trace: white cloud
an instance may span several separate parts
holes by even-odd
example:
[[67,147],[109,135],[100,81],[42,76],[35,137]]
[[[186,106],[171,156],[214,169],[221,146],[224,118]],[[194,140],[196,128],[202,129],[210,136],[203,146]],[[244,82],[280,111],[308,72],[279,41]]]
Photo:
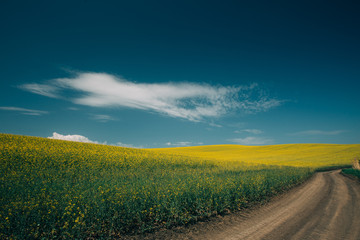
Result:
[[54,131],[53,136],[47,138],[52,139],[54,139],[70,141],[82,142],[89,143],[97,143],[99,142],[89,140],[88,138],[80,135],[63,135],[55,132]]
[[240,110],[247,113],[253,113],[267,110],[280,105],[281,101],[269,98],[258,88],[257,84],[237,87],[233,86],[212,86],[207,84],[191,83],[139,83],[131,82],[125,79],[104,73],[88,73],[79,73],[73,78],[63,78],[51,80],[46,84],[24,84],[19,88],[41,95],[55,98],[59,98],[58,92],[69,90],[73,91],[71,102],[77,104],[95,107],[122,107],[145,110],[160,113],[172,117],[185,119],[196,122],[201,121],[207,118],[219,117],[223,115],[236,110]]
[[58,96],[58,91],[59,91],[58,87],[54,86],[50,83],[51,84],[42,84],[33,83],[29,84],[24,84],[18,87],[20,88],[27,91],[37,94],[53,98],[60,98],[59,94]]
[[22,114],[27,115],[31,115],[38,116],[46,114],[48,114],[48,112],[46,111],[37,110],[21,108],[17,107],[0,107],[0,110],[11,111],[16,111]]
[[345,132],[344,130],[325,131],[321,130],[309,130],[305,131],[302,131],[290,134],[290,135],[297,136],[301,136],[324,135],[338,135]]
[[142,148],[142,146],[137,147],[132,144],[127,144],[120,142],[118,142],[114,145],[128,148]]
[[106,122],[110,121],[115,120],[114,118],[108,115],[97,114],[93,114],[95,115],[92,115],[92,119],[93,119],[100,122]]
[[242,133],[244,132],[252,134],[257,134],[255,135],[261,134],[264,132],[258,129],[244,129],[242,130],[238,130],[234,132],[237,133]]
[[209,123],[210,126],[220,128],[224,126],[217,124],[213,123]]
[[80,135],[64,135],[54,132],[52,136],[48,137],[49,139],[53,139],[62,140],[79,142],[90,143],[100,144],[107,145],[118,146],[130,148],[143,148],[143,146],[135,146],[132,144],[127,144],[120,142],[115,143],[117,144],[112,143],[108,144],[106,141],[104,142],[93,141],[84,136]]
[[185,147],[190,146],[201,145],[204,143],[200,142],[196,143],[185,141],[180,141],[178,142],[173,143],[169,142],[165,143],[166,146],[177,147]]
[[246,145],[265,145],[272,144],[274,143],[273,139],[266,138],[260,137],[246,137],[244,138],[240,138],[228,139],[228,141],[233,142],[237,144]]

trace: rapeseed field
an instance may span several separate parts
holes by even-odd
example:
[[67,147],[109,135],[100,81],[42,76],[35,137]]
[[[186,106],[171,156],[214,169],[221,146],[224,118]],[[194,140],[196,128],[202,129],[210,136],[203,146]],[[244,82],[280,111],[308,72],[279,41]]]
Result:
[[282,145],[254,146],[228,145],[219,145],[205,146],[187,147],[154,149],[154,151],[166,153],[181,154],[186,156],[197,157],[204,159],[210,159],[219,162],[240,162],[250,164],[259,164],[304,167],[310,167],[314,169],[346,165],[351,166],[354,159],[360,156],[360,144],[284,144]]
[[281,154],[271,154],[271,149],[266,150],[271,158],[267,163],[265,152],[261,158],[256,158],[254,153],[241,157],[234,153],[226,153],[225,147],[236,148],[236,146],[217,147],[212,153],[208,151],[197,152],[190,149],[145,150],[57,140],[4,134],[0,134],[0,239],[80,239],[91,238],[114,239],[124,234],[144,232],[160,228],[187,224],[212,215],[241,209],[258,202],[264,201],[270,197],[306,180],[313,173],[313,167],[326,165],[326,159],[332,164],[346,164],[350,161],[349,157],[359,152],[359,146],[349,149],[345,147],[334,152],[338,158],[335,163],[329,158],[316,158],[312,160],[322,162],[313,164],[306,155],[308,151],[303,151],[304,161],[301,165],[301,156],[294,156],[295,162],[291,164],[291,154],[287,152],[287,164]]

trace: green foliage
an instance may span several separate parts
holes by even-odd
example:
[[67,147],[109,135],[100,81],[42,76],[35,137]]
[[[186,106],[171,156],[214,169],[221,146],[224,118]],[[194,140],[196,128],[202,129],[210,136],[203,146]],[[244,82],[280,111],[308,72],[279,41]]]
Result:
[[342,169],[351,167],[352,166],[348,164],[346,165],[330,166],[326,167],[328,166],[317,168],[316,167],[316,172],[322,172],[334,170]]
[[154,151],[55,140],[4,134],[0,134],[0,239],[79,238],[112,238],[126,233],[150,231],[157,228],[186,224],[211,215],[231,210],[238,210],[256,202],[260,202],[303,181],[311,175],[312,171],[308,168],[299,168],[283,166],[254,165],[237,162],[219,162]]
[[360,170],[351,168],[345,168],[347,169],[343,169],[342,172],[346,174],[352,175],[356,177],[360,180]]

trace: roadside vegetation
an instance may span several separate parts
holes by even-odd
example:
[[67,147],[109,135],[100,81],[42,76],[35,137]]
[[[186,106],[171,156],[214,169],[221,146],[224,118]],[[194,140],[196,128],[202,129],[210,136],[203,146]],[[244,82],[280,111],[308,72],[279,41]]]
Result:
[[352,168],[348,168],[342,169],[342,172],[345,174],[349,174],[347,175],[355,176],[359,181],[360,179],[360,160],[357,158],[356,157],[353,161]]
[[354,176],[358,178],[359,181],[360,179],[360,170],[351,168],[345,168],[347,169],[343,169],[342,172],[346,174]]
[[[78,238],[116,238],[122,235],[150,231],[160,228],[187,224],[209,216],[245,208],[255,203],[261,202],[302,182],[311,176],[316,166],[325,166],[326,162],[321,158],[313,158],[314,162],[318,161],[322,164],[309,164],[307,159],[301,166],[298,159],[292,167],[290,155],[287,164],[274,164],[274,159],[254,161],[256,153],[249,155],[247,161],[243,161],[244,157],[220,160],[220,154],[215,158],[210,156],[169,150],[144,150],[85,143],[81,143],[5,134],[0,134],[0,239],[25,239],[58,238],[63,239]],[[348,158],[349,152],[339,150],[336,157],[344,159],[337,164],[347,164],[352,158]],[[360,145],[352,146],[353,155],[360,153]],[[323,158],[328,159],[323,152]]]

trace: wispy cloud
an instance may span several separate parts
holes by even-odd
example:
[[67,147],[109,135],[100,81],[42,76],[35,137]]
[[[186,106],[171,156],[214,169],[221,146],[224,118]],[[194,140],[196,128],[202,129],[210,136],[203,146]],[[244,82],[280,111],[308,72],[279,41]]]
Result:
[[49,113],[46,111],[36,110],[23,108],[15,107],[0,107],[0,110],[11,111],[15,111],[21,113],[19,114],[30,115],[38,116],[42,115],[47,114]]
[[224,126],[214,123],[212,122],[208,124],[212,127],[220,128]]
[[244,138],[240,138],[228,139],[228,141],[238,144],[245,145],[263,145],[274,144],[274,140],[269,138],[259,137],[246,137]]
[[35,83],[27,84],[20,85],[19,88],[33,93],[49,97],[54,98],[60,98],[60,95],[58,95],[59,89],[58,87],[53,85],[53,83],[49,82],[49,84],[39,84]]
[[114,145],[128,148],[143,148],[143,146],[135,146],[132,144],[127,144],[120,142],[118,142]]
[[191,142],[187,142],[185,141],[183,142],[178,142],[174,143],[168,142],[164,145],[168,146],[183,147],[192,145],[191,144]]
[[184,141],[178,141],[180,142],[171,143],[173,142],[168,142],[165,144],[166,146],[177,147],[183,147],[190,146],[200,145],[204,144],[201,142],[193,143],[194,142]]
[[54,132],[52,136],[48,137],[50,139],[54,139],[70,141],[82,142],[89,143],[98,143],[97,141],[93,141],[88,139],[87,137],[80,135],[64,135]]
[[112,121],[116,120],[116,119],[108,115],[98,114],[94,114],[90,116],[93,118],[91,119],[93,119],[100,122],[105,122]]
[[54,98],[59,98],[62,91],[72,91],[74,97],[70,99],[73,103],[83,105],[95,107],[122,107],[145,110],[159,113],[172,117],[185,119],[196,122],[201,121],[207,118],[219,117],[233,111],[238,110],[248,113],[254,113],[271,109],[280,105],[282,101],[268,97],[255,83],[249,86],[213,86],[206,84],[182,82],[184,83],[140,83],[132,82],[116,76],[104,73],[78,73],[74,78],[63,78],[51,80],[44,84],[24,84],[19,88],[41,95]]
[[289,135],[296,136],[308,136],[325,135],[338,135],[343,133],[347,131],[341,130],[328,131],[318,130],[305,130],[307,131],[302,131],[294,133],[289,134]]
[[257,129],[244,129],[242,130],[238,130],[234,132],[237,133],[242,133],[246,132],[244,133],[256,134],[256,135],[264,133],[262,132],[264,131]]

